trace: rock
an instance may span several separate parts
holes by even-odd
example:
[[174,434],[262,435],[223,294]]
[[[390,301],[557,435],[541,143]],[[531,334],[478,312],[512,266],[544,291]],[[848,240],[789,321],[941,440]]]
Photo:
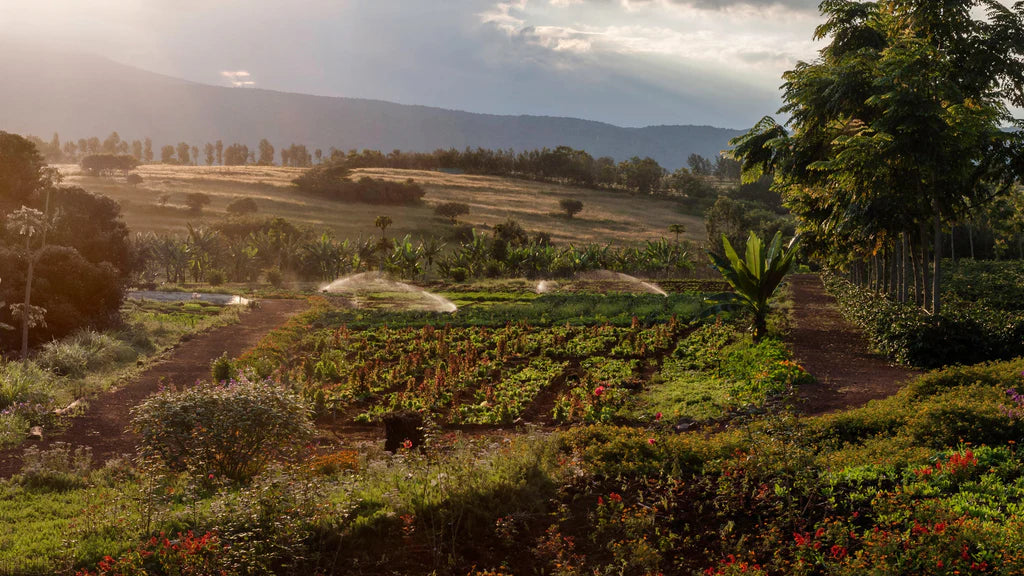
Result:
[[42,426],[32,426],[29,431],[28,436],[29,439],[35,439],[41,441],[43,440],[43,430]]
[[685,432],[690,430],[696,426],[696,421],[690,418],[681,418],[674,426],[674,430],[677,432]]

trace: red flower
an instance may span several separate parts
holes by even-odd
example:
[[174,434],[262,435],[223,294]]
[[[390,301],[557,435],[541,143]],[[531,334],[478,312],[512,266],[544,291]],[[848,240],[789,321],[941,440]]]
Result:
[[405,439],[402,444],[403,448],[407,449],[411,449],[413,446],[413,442],[409,439]]
[[650,445],[654,445],[656,442],[657,441],[653,438],[648,438],[647,443]]
[[611,500],[615,502],[621,502],[622,498],[619,494],[612,492],[609,496],[610,500]]
[[594,396],[599,397],[604,393],[605,389],[604,385],[599,385],[594,391]]
[[655,416],[655,420],[659,422],[662,418],[662,414],[661,412],[657,412]]

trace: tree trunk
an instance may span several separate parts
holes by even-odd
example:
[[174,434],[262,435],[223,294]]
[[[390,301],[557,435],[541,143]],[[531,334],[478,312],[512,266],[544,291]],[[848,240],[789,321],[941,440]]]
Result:
[[941,245],[942,241],[941,220],[941,215],[937,199],[933,199],[934,221],[934,226],[933,241],[934,245],[932,287],[932,312],[935,316],[941,313]]
[[921,257],[920,261],[922,281],[921,291],[922,291],[921,305],[926,311],[929,301],[928,262],[928,251],[927,224],[921,221],[919,228],[920,228],[920,237],[921,243],[920,247]]
[[34,272],[34,258],[31,249],[31,236],[26,236],[26,257],[28,260],[28,266],[26,280],[24,302],[24,306],[22,310],[22,341],[21,356],[24,363],[28,364],[28,339],[30,316],[31,290]]
[[900,302],[905,304],[907,300],[908,283],[907,280],[908,262],[907,257],[907,243],[905,233],[900,233],[900,253],[901,263]]
[[975,259],[975,255],[973,237],[973,227],[969,222],[967,226],[968,228],[968,234],[970,250],[971,259],[973,260]]

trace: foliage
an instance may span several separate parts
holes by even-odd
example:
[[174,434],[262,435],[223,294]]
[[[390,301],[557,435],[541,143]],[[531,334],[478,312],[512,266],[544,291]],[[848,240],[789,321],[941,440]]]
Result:
[[125,154],[94,154],[83,157],[80,163],[82,169],[91,175],[100,176],[106,176],[113,172],[117,172],[126,173],[136,167],[139,162],[134,156]]
[[439,204],[435,207],[434,211],[436,215],[449,219],[453,225],[456,223],[458,216],[469,214],[470,209],[468,204],[456,202],[447,202]]
[[308,409],[300,398],[276,383],[243,379],[222,384],[199,384],[181,391],[167,389],[152,396],[132,410],[133,429],[141,435],[141,451],[144,457],[156,459],[172,470],[187,470],[194,474],[211,474],[234,481],[249,480],[275,458],[288,456],[297,444],[312,433]]
[[[844,313],[864,329],[876,350],[901,362],[928,368],[952,364],[971,364],[987,360],[1006,359],[1024,354],[1024,313],[1017,309],[1018,303],[1012,300],[1004,310],[1002,294],[1013,294],[1014,287],[1001,282],[986,284],[984,276],[978,276],[979,283],[975,286],[969,280],[977,269],[969,267],[964,269],[968,276],[955,275],[951,281],[952,297],[942,315],[931,315],[912,305],[895,302],[866,288],[860,288],[835,276],[826,276],[827,287],[837,298]],[[1017,266],[1011,262],[1008,267]]]
[[767,329],[766,319],[769,309],[768,302],[790,269],[799,247],[799,240],[795,236],[783,250],[781,232],[777,232],[765,251],[763,241],[752,231],[746,242],[745,258],[741,259],[733,248],[727,238],[723,237],[725,257],[708,251],[711,261],[735,291],[713,297],[710,302],[714,304],[713,311],[736,309],[742,309],[750,312],[754,316],[753,329],[755,342],[764,336]]
[[425,192],[422,187],[411,180],[404,182],[395,182],[364,177],[355,182],[348,179],[348,168],[341,164],[324,164],[312,167],[293,181],[299,190],[315,195],[346,202],[359,202],[373,204],[414,204],[420,202]]
[[255,200],[249,197],[244,197],[233,200],[227,205],[226,210],[229,214],[239,215],[250,214],[258,212],[258,206]]
[[559,206],[561,210],[565,212],[567,218],[573,218],[574,215],[580,212],[583,208],[583,202],[579,200],[566,198],[559,201]]
[[24,450],[21,472],[15,477],[17,482],[31,489],[62,491],[86,486],[92,459],[91,448],[76,447],[72,450],[71,445],[58,441],[46,450],[41,450],[35,446],[30,446]]

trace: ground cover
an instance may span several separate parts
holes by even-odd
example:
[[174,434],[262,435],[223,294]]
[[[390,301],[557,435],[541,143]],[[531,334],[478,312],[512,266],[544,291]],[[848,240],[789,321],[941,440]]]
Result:
[[298,460],[268,470],[248,484],[118,464],[92,471],[70,452],[38,456],[21,476],[0,485],[0,516],[14,520],[0,528],[0,561],[17,570],[41,572],[86,565],[90,574],[170,574],[182,568],[230,573],[322,574],[658,574],[1018,574],[1024,567],[1024,462],[1015,445],[1024,436],[1022,360],[987,365],[953,368],[922,376],[896,396],[861,408],[814,418],[796,418],[782,411],[710,434],[677,434],[666,420],[631,426],[590,425],[557,432],[473,437],[434,430],[424,447],[387,454],[376,443],[314,449]]

